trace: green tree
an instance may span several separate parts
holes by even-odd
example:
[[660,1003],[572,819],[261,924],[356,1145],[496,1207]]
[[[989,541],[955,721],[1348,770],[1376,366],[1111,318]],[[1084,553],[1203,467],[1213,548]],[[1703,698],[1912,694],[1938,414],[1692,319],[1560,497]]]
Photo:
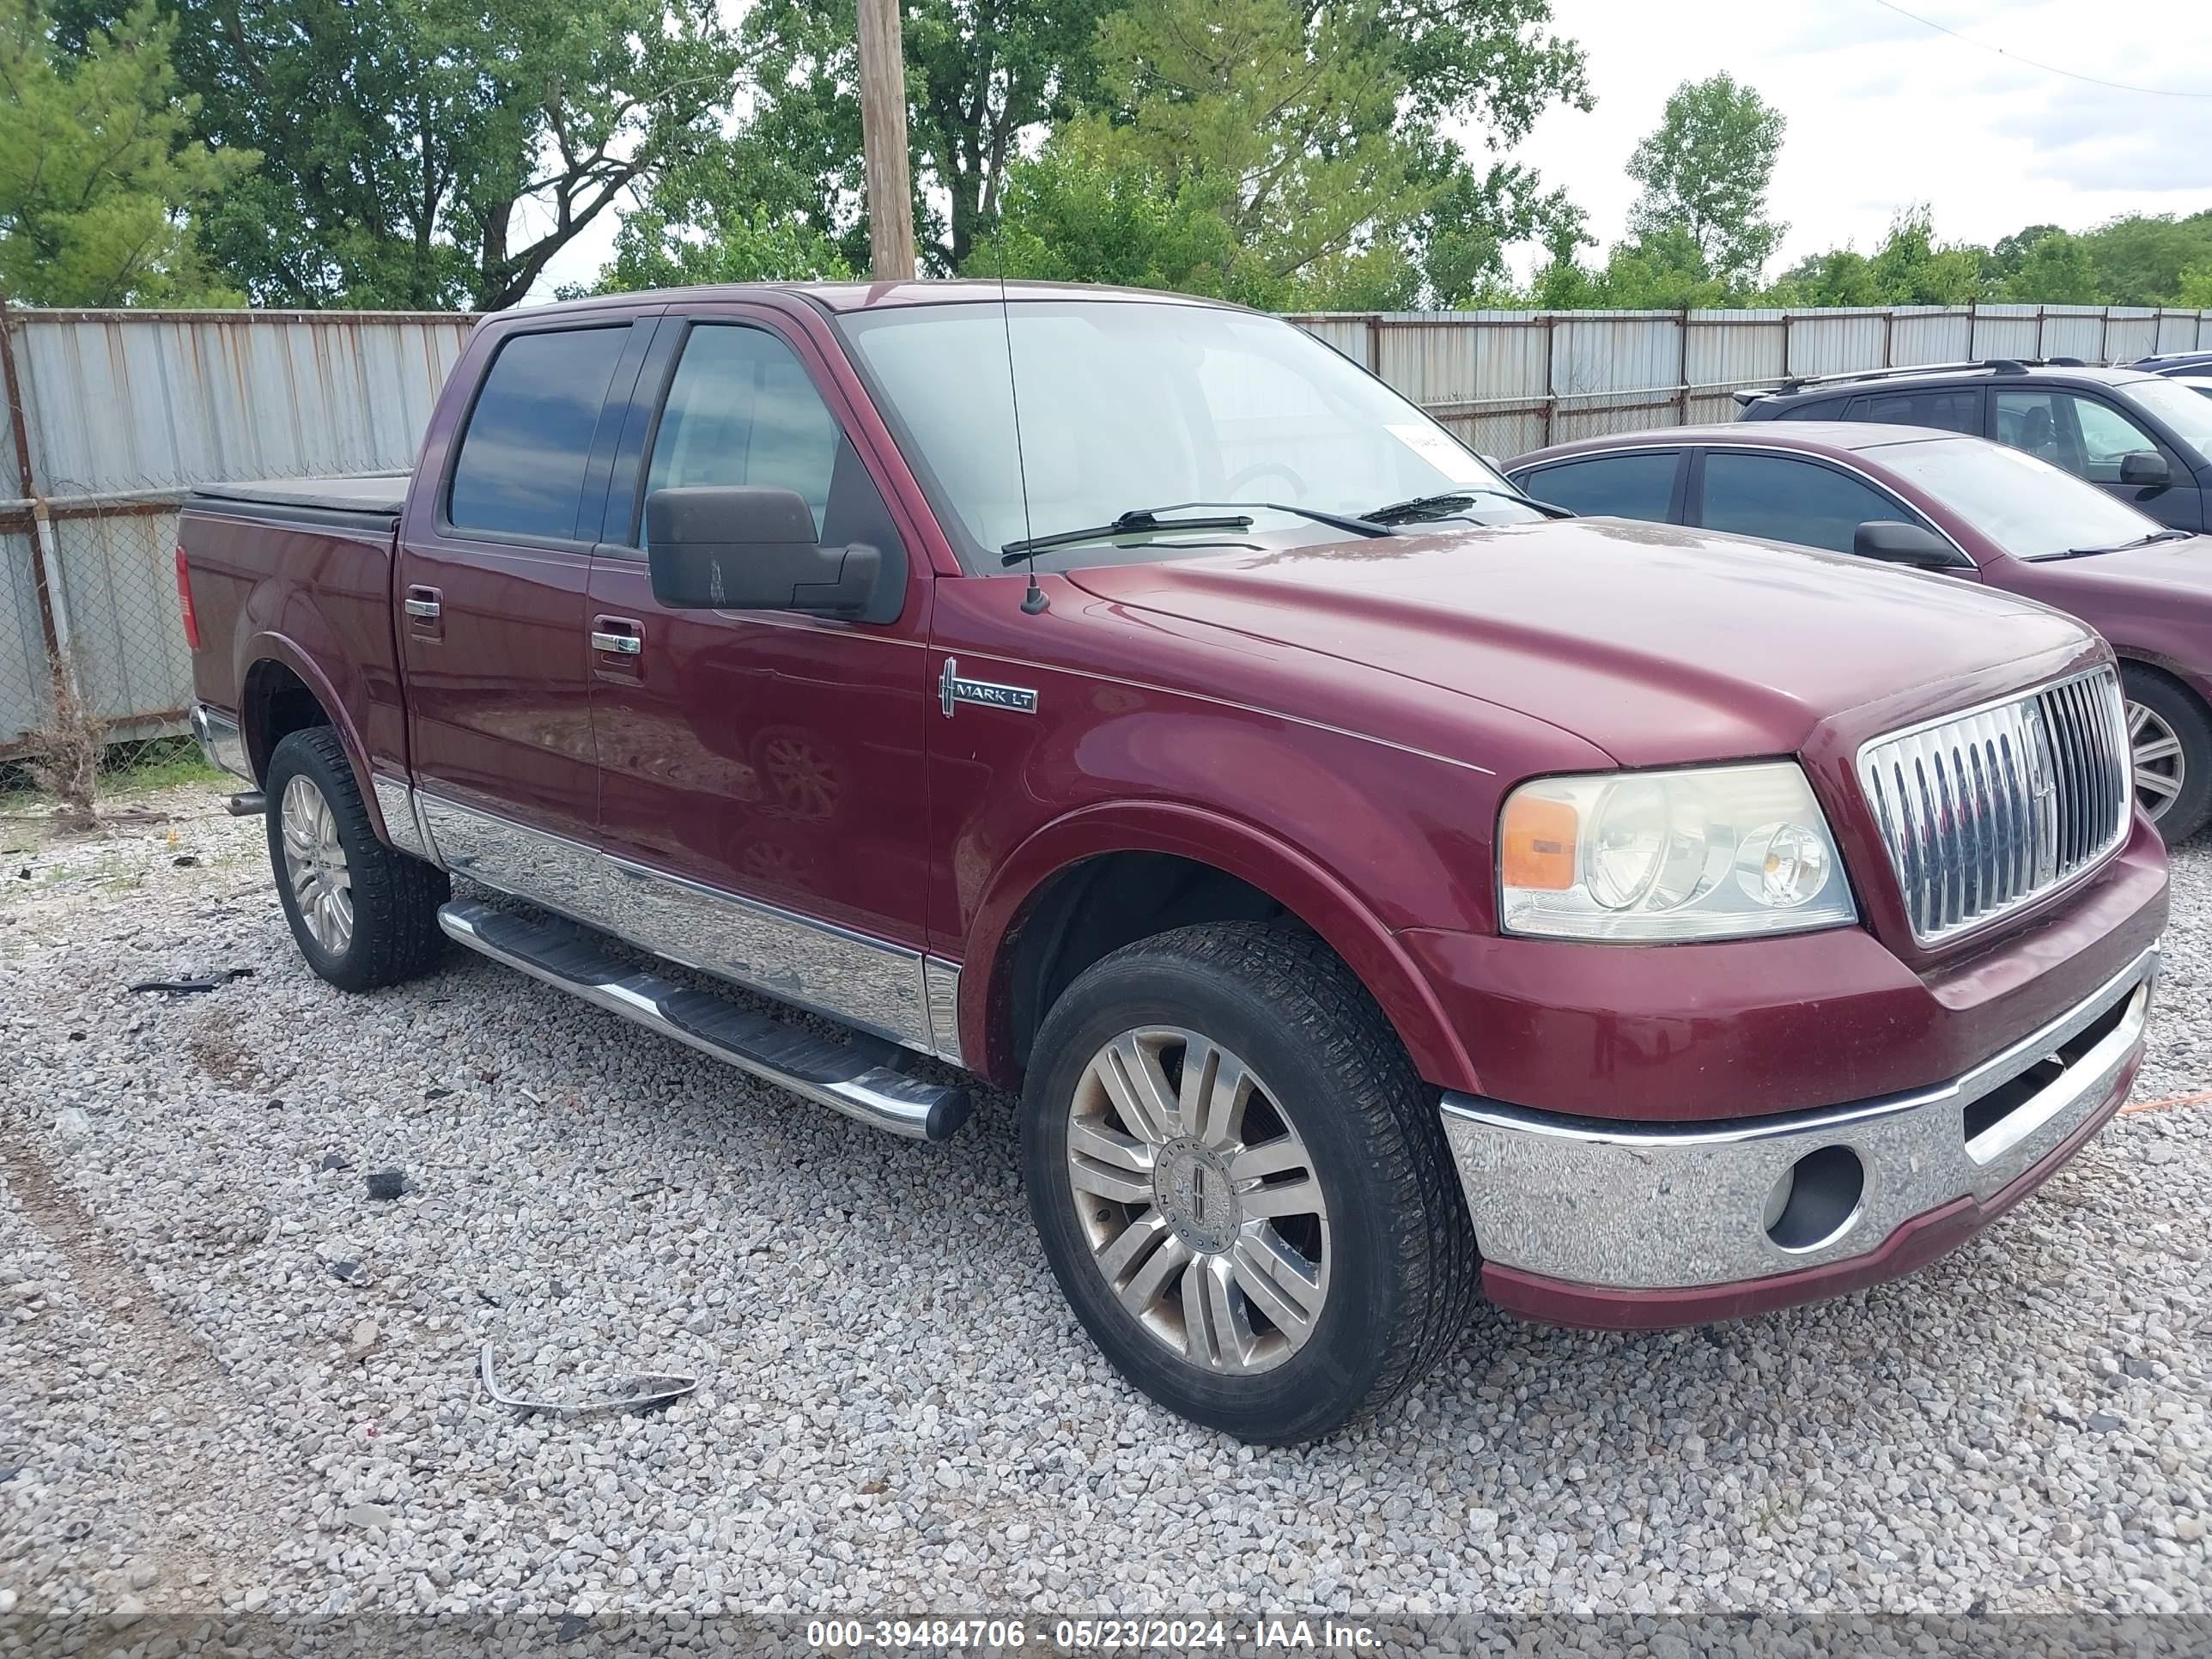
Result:
[[1525,167],[1475,172],[1445,131],[1472,125],[1497,149],[1522,139],[1541,110],[1558,99],[1588,106],[1580,50],[1549,34],[1545,0],[1470,0],[1443,9],[1417,0],[1352,0],[1342,6],[1308,7],[1297,0],[1133,0],[1099,27],[1099,83],[1105,106],[1086,118],[1086,143],[1120,165],[1142,167],[1178,190],[1187,174],[1206,178],[1235,237],[1275,279],[1318,293],[1380,295],[1388,302],[1471,291],[1504,270],[1498,248],[1563,210],[1564,198],[1545,194]]
[[715,143],[665,168],[655,179],[643,206],[622,218],[612,258],[594,283],[564,295],[641,289],[700,283],[847,279],[854,270],[836,240],[810,222],[792,199],[793,181],[776,158],[762,156],[749,134]]
[[1225,190],[1206,175],[1191,173],[1175,181],[1144,166],[1108,158],[1073,133],[1056,135],[1036,157],[1011,169],[1000,221],[975,250],[967,267],[971,274],[1111,283],[1176,290],[1270,307],[1284,299],[1284,289],[1238,242],[1221,210]]
[[92,30],[64,46],[35,0],[0,2],[0,289],[18,301],[52,305],[222,304],[237,297],[197,258],[191,217],[216,192],[255,164],[252,151],[214,149],[189,137],[195,103],[179,95],[170,56],[175,29],[144,3],[119,18],[112,31]]
[[1786,228],[1768,218],[1768,197],[1785,126],[1785,118],[1755,91],[1724,72],[1700,82],[1685,82],[1668,98],[1661,125],[1640,143],[1629,161],[1627,173],[1644,188],[1629,218],[1632,237],[1649,240],[1662,233],[1680,233],[1694,243],[1711,276],[1730,288],[1754,286]]
[[2180,277],[2177,301],[2181,307],[2203,310],[2212,310],[2212,261],[2184,270]]
[[[910,143],[914,154],[917,235],[924,258],[941,271],[964,270],[974,246],[996,223],[1012,169],[1020,163],[1025,142],[1074,113],[1094,84],[1096,29],[1109,0],[907,0],[902,9]],[[857,82],[856,14],[849,0],[822,7],[804,0],[759,0],[741,26],[760,94],[748,132],[806,181],[801,211],[812,228],[836,238],[854,264],[865,264],[867,247]]]
[[[210,143],[262,151],[262,169],[220,200],[203,226],[203,245],[261,304],[504,307],[525,297],[552,256],[656,172],[714,137],[714,112],[729,103],[739,59],[711,0],[593,0],[582,7],[546,0],[162,0],[178,25],[176,61],[181,81],[200,98],[196,128]],[[87,21],[114,0],[64,0]]]
[[2163,216],[2133,216],[2118,219],[2083,236],[2097,270],[2100,287],[2115,305],[2155,306],[2179,303],[2184,271],[2212,260],[2212,210],[2182,218]]
[[1990,257],[1987,251],[1973,246],[1937,243],[1928,209],[1917,205],[1899,213],[1882,244],[1870,258],[1847,247],[1810,257],[1790,269],[1765,297],[1771,304],[1798,307],[1957,306],[1971,304],[1984,297],[1984,270]]
[[2004,279],[2001,290],[2005,299],[2016,302],[2068,305],[2098,305],[2105,302],[2092,250],[2084,241],[2062,230],[2051,230],[2034,242],[2021,256],[2016,268]]

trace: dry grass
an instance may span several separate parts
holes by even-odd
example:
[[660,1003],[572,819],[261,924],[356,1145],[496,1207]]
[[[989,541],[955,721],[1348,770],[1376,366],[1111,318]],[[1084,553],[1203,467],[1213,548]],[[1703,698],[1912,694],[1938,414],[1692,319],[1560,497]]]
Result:
[[97,823],[96,795],[106,751],[107,725],[84,700],[67,662],[58,656],[49,660],[53,712],[47,726],[31,736],[31,752],[23,764],[36,785],[57,800],[56,819],[72,828],[90,828]]

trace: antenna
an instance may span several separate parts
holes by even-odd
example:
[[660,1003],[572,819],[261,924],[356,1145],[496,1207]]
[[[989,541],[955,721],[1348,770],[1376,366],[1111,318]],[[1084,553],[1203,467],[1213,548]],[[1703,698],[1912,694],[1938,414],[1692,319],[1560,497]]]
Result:
[[[1010,398],[1013,418],[1018,479],[1023,501],[1025,541],[1035,539],[1030,516],[1018,403],[1018,393],[1006,281],[1002,275],[1000,278],[1002,323],[1007,357]],[[1020,608],[1025,615],[1038,615],[1048,609],[1049,600],[1038,585],[1035,567],[1035,550],[1032,545],[1027,554],[1028,585]]]

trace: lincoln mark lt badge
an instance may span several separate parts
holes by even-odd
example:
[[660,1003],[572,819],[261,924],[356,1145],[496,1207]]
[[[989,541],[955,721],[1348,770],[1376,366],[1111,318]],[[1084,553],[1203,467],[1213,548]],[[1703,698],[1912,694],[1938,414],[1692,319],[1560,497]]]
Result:
[[1036,713],[1037,692],[1033,689],[990,683],[960,676],[956,658],[946,659],[939,681],[940,708],[946,718],[953,716],[956,704],[964,702],[1026,714]]

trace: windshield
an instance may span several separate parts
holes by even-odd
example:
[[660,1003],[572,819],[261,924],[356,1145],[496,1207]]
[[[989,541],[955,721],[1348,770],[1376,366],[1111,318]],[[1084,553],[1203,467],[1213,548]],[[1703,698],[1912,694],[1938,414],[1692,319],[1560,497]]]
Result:
[[2173,433],[2193,449],[2199,462],[2212,462],[2212,403],[2196,394],[2185,382],[2171,378],[2130,383],[2126,394],[2138,404],[2165,422]]
[[1976,438],[1942,438],[1931,443],[1883,444],[1874,452],[1891,471],[1917,484],[2017,559],[2058,559],[2085,548],[2124,547],[2166,527],[2101,489],[2030,455]]
[[[881,400],[972,569],[997,573],[1006,546],[1188,502],[1249,515],[1250,530],[1144,531],[1036,551],[1039,566],[1059,568],[1174,558],[1294,532],[1307,540],[1342,540],[1348,532],[1267,504],[1351,518],[1417,498],[1466,493],[1455,515],[1486,523],[1528,522],[1545,516],[1432,419],[1294,325],[1243,312],[1175,303],[1075,299],[1000,304],[995,300],[874,310],[839,319],[854,352],[882,393]],[[1008,338],[1018,382],[1009,386]],[[1022,443],[1013,442],[1017,391]]]

